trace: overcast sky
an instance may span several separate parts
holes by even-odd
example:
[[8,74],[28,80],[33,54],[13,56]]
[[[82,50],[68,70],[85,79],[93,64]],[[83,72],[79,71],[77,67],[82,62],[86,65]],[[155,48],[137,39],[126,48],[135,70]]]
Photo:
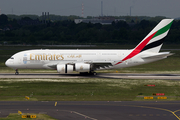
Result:
[[132,16],[152,16],[150,17],[159,16],[164,16],[172,18],[175,18],[180,17],[180,0],[0,0],[0,4],[1,14],[17,14],[15,15],[30,14],[41,15],[43,11],[44,12],[50,12],[50,14],[63,15],[68,15],[66,16],[72,15],[76,15],[81,16],[82,6],[82,2],[84,5],[84,16],[97,16],[101,15],[101,1],[103,1],[103,14],[106,15],[125,16],[130,14],[130,6],[132,10]]

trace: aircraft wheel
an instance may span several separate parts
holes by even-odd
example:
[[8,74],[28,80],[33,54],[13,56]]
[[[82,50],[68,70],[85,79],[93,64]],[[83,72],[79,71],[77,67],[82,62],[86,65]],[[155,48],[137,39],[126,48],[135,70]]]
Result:
[[92,74],[96,76],[98,74],[95,72]]
[[17,69],[16,70],[15,75],[19,75],[19,73]]
[[92,71],[90,71],[89,74],[92,75],[97,75],[97,73]]
[[16,72],[15,75],[19,75],[19,72]]
[[88,72],[80,72],[80,75],[88,75]]

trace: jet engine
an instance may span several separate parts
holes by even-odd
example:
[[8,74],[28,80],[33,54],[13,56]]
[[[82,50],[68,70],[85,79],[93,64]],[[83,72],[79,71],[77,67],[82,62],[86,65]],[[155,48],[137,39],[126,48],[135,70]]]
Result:
[[89,72],[91,67],[90,68],[90,64],[78,63],[76,63],[75,66],[75,70],[78,72]]
[[62,73],[70,73],[74,71],[73,66],[73,65],[62,64],[58,64],[60,65],[57,65],[57,72]]
[[57,67],[57,72],[62,73],[72,73],[73,71],[82,72],[89,72],[91,69],[91,65],[89,64],[79,63],[77,63],[72,65],[66,64],[58,64]]

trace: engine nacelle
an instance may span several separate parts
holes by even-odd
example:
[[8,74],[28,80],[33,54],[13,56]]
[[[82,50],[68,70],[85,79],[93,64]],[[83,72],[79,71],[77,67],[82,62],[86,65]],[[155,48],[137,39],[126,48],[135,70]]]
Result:
[[90,68],[90,64],[78,63],[76,63],[75,66],[75,70],[78,72],[89,72],[91,67]]
[[91,69],[91,65],[89,64],[79,63],[77,63],[73,65],[63,64],[58,64],[57,67],[57,72],[62,73],[72,73],[73,71],[82,72],[89,72]]
[[61,64],[57,65],[57,72],[62,73],[72,73],[74,69],[73,70],[73,65],[72,65]]

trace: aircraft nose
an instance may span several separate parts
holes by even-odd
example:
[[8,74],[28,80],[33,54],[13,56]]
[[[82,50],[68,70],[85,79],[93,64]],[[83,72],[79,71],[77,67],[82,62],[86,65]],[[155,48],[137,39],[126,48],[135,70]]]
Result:
[[8,59],[5,63],[6,66],[10,67],[12,64],[12,62]]
[[6,66],[9,66],[9,58],[5,63]]

